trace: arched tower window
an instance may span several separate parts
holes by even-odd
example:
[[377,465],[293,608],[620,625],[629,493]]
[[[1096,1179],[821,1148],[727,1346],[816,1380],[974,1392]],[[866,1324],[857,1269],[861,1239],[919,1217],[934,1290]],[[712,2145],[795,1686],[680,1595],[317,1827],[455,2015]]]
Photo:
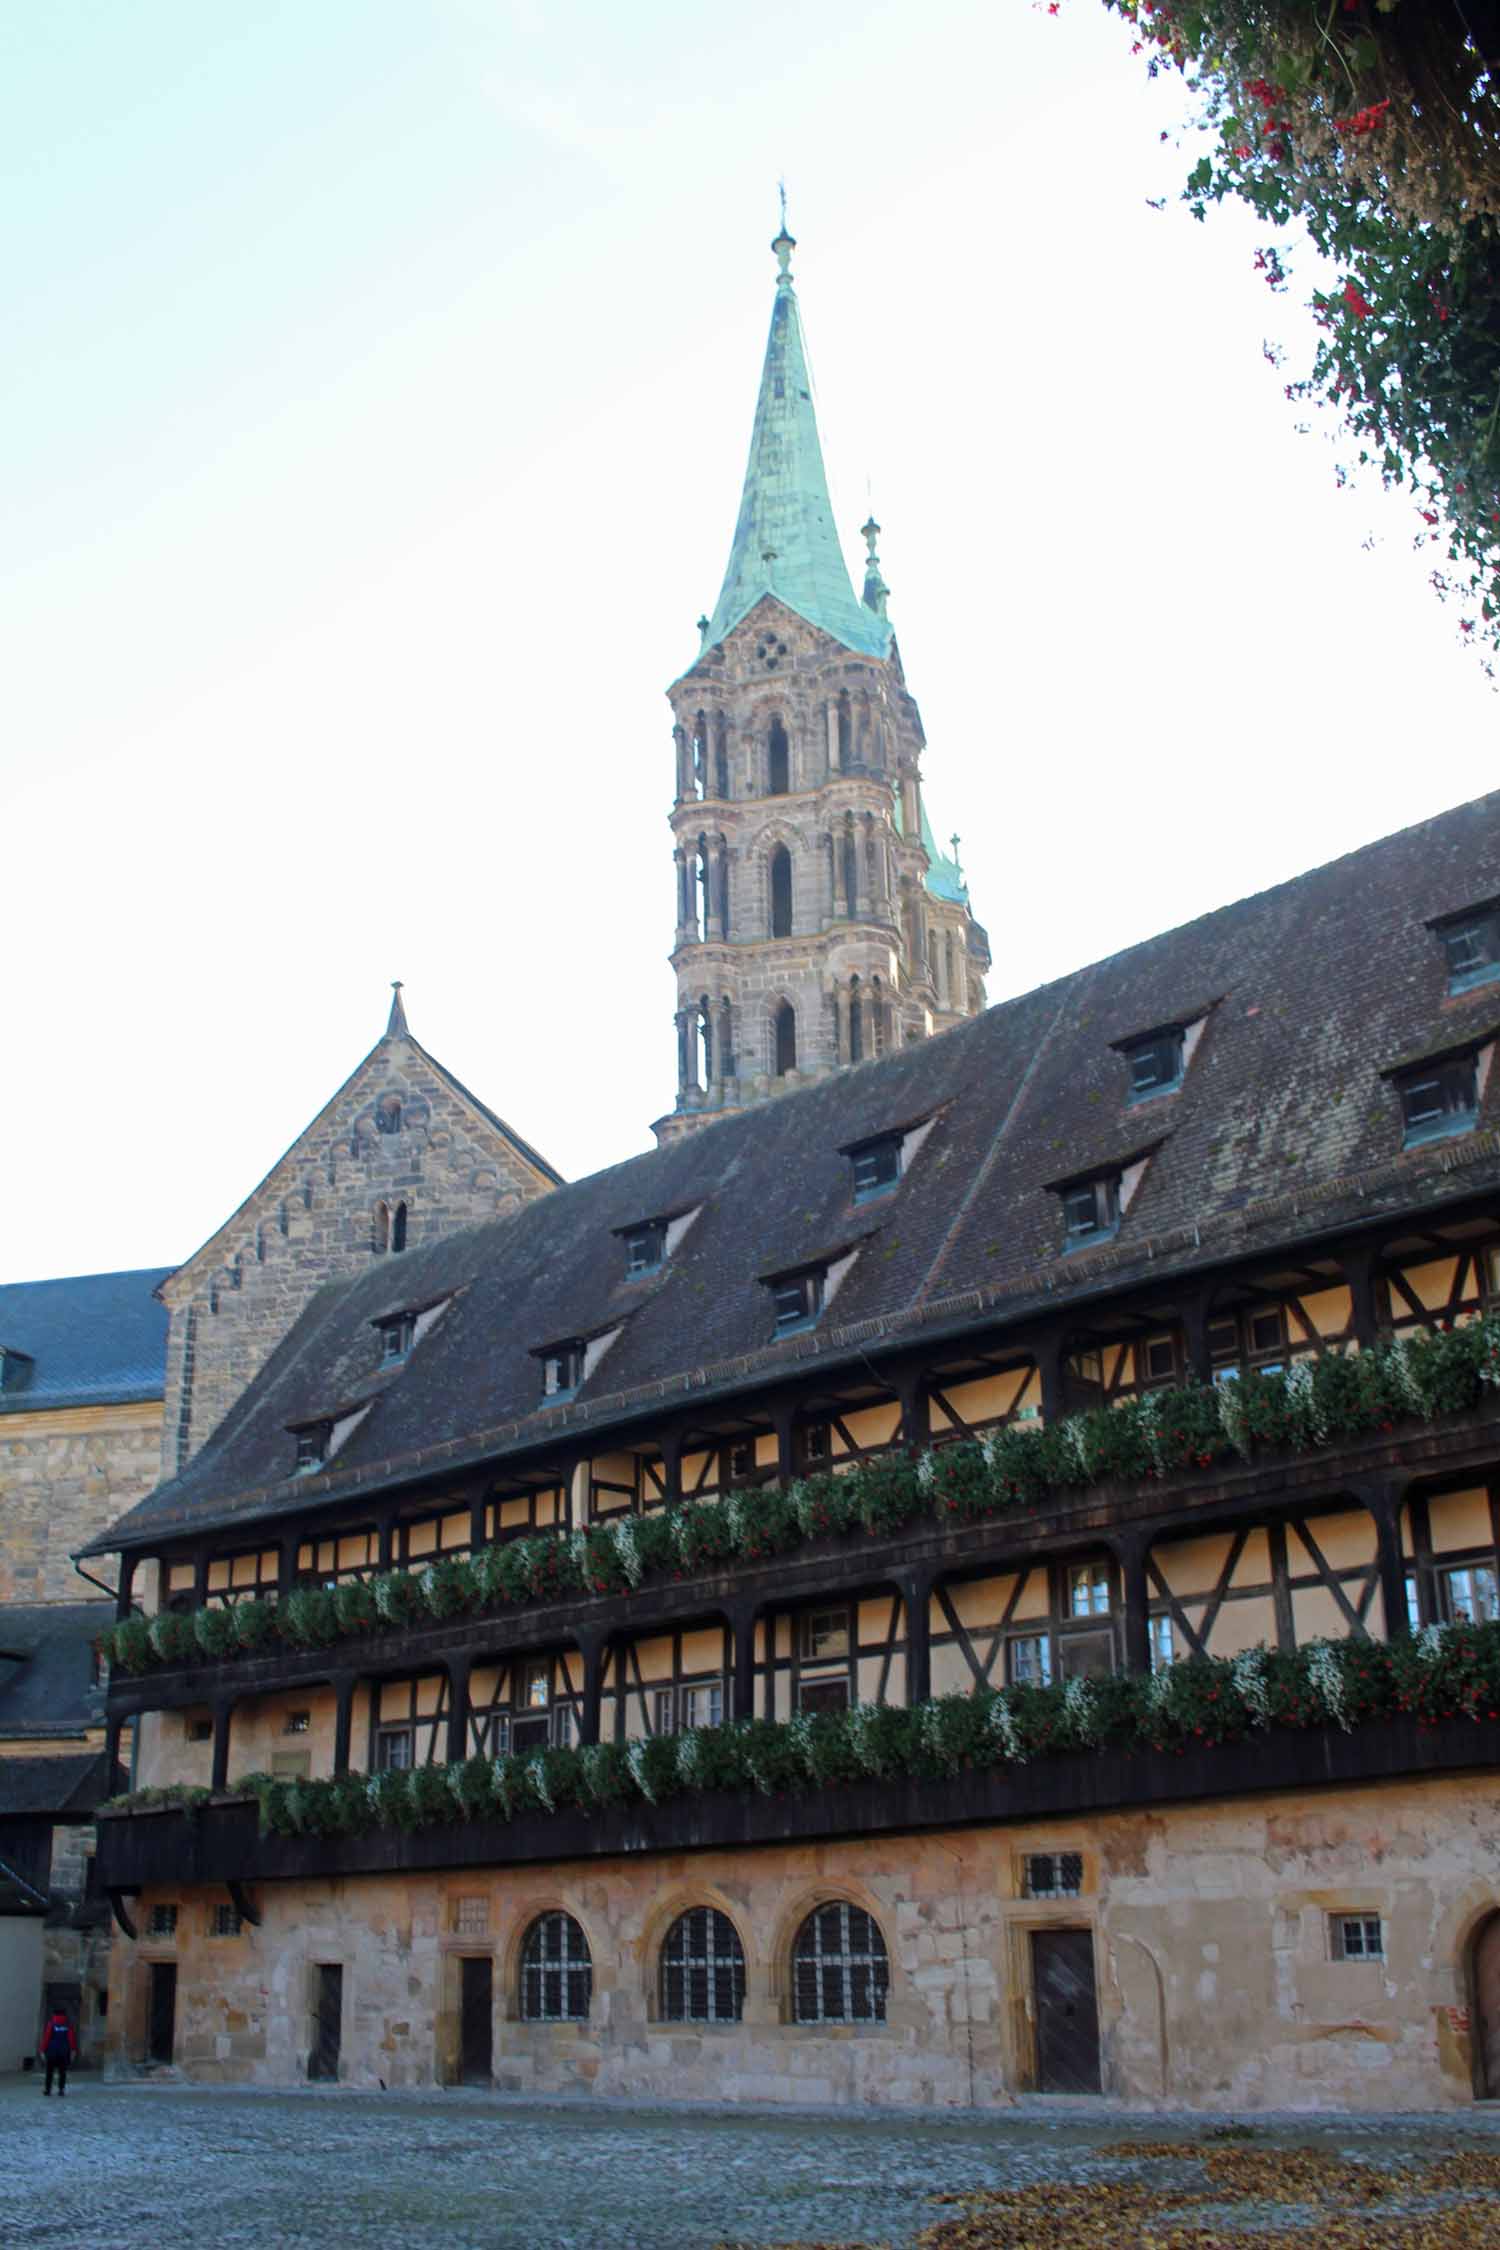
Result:
[[724,1078],[731,1079],[736,1075],[736,1064],[734,1050],[732,1005],[727,995],[720,1001],[718,1037],[721,1073]]
[[727,732],[727,722],[722,712],[716,716],[714,740],[715,744],[715,790],[719,799],[726,800],[729,796],[729,766]]
[[705,1088],[709,1085],[712,1072],[712,1017],[709,997],[705,994],[699,999],[693,1012],[694,1018],[695,1059],[699,1067],[699,1081]]
[[774,1018],[774,1066],[776,1076],[782,1076],[796,1068],[797,1058],[796,1018],[794,1006],[788,1001],[784,1001],[777,1007]]
[[948,980],[950,1005],[956,1012],[965,1012],[965,992],[957,932],[950,931],[947,938],[948,958]]
[[772,937],[786,937],[792,935],[792,866],[790,854],[786,846],[779,844],[772,849],[769,860],[771,931]]
[[376,1108],[375,1119],[377,1129],[381,1134],[388,1135],[399,1133],[402,1128],[402,1103],[396,1095],[387,1095],[381,1099]]
[[372,1229],[372,1249],[377,1254],[384,1254],[389,1250],[391,1226],[389,1206],[383,1200],[375,1206]]
[[399,1201],[391,1214],[390,1227],[390,1246],[393,1253],[403,1252],[407,1243],[408,1221],[408,1208],[405,1201]]
[[859,976],[855,974],[851,977],[849,999],[848,1047],[850,1063],[856,1063],[863,1059],[863,1030],[862,1026],[863,1008]]
[[870,1013],[872,1050],[877,1057],[885,1051],[885,1029],[884,996],[880,978],[877,974],[872,980]]
[[779,716],[771,722],[768,747],[768,795],[786,794],[789,790],[789,741],[783,724]]
[[858,849],[853,823],[851,819],[847,821],[842,841],[842,859],[843,879],[847,914],[852,920],[858,912]]
[[695,715],[693,737],[693,776],[696,792],[700,797],[708,795],[709,761],[709,732],[707,715],[701,710]]
[[840,769],[846,769],[852,764],[853,750],[853,734],[850,698],[847,689],[839,694],[837,716],[838,761]]
[[710,854],[706,835],[700,835],[697,842],[695,875],[696,883],[696,927],[705,940],[709,936],[712,907]]

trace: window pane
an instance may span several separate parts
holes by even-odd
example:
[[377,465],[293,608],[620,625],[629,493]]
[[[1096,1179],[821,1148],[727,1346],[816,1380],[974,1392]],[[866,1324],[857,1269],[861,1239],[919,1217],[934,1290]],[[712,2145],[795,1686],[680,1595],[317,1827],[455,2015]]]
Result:
[[1016,1684],[1049,1685],[1051,1678],[1051,1651],[1050,1638],[1047,1634],[1012,1638],[1007,1646],[1011,1681]]
[[794,1946],[793,1969],[794,2014],[798,2022],[884,2021],[890,1970],[883,1939],[872,1918],[861,1909],[841,1902],[816,1909],[803,1924]]

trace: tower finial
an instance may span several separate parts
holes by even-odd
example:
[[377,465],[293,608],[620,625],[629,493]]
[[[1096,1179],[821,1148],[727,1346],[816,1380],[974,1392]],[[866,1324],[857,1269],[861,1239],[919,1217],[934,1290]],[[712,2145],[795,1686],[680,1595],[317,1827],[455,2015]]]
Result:
[[867,564],[862,596],[864,604],[882,618],[888,613],[886,607],[889,591],[883,579],[876,544],[881,528],[872,513],[860,530],[867,547]]
[[392,1038],[410,1036],[401,995],[403,987],[402,980],[392,980],[393,997],[385,1037]]
[[791,286],[790,259],[791,253],[796,246],[796,239],[791,236],[787,224],[787,203],[785,183],[782,179],[778,184],[781,220],[780,231],[771,246],[779,262],[778,288]]

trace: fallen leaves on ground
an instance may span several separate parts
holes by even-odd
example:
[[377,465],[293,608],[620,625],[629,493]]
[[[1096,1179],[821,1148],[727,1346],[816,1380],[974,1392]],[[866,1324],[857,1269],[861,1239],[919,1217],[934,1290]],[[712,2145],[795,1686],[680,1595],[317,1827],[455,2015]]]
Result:
[[918,2240],[923,2250],[1332,2250],[1500,2250],[1500,2151],[1464,2150],[1388,2167],[1309,2147],[1209,2146],[1187,2142],[1122,2142],[1097,2153],[1121,2165],[1172,2162],[1182,2169],[1177,2179],[1156,2183],[1139,2177],[1038,2184],[934,2200],[962,2203],[962,2215],[927,2226]]

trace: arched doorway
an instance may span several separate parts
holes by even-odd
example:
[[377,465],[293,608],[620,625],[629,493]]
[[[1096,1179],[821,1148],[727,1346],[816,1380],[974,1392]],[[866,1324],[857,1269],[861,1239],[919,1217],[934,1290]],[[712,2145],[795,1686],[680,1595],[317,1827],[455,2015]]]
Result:
[[1476,2091],[1480,2098],[1500,2099],[1500,1912],[1494,1912],[1480,1925],[1473,1942],[1471,1986],[1474,2006],[1473,2025]]

